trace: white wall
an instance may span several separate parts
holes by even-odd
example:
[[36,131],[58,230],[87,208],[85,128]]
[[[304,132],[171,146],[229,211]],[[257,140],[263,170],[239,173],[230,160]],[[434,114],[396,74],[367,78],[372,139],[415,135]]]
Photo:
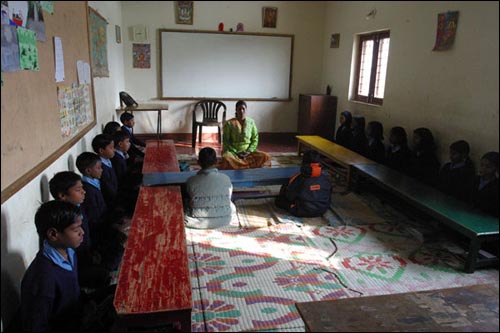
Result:
[[[94,78],[94,89],[96,100],[97,126],[69,150],[17,193],[1,205],[1,315],[3,328],[9,323],[19,304],[20,283],[24,272],[38,251],[38,238],[34,224],[34,214],[42,201],[41,184],[46,184],[55,173],[73,168],[77,172],[74,162],[80,153],[86,151],[92,151],[91,141],[101,130],[101,126],[115,117],[115,102],[118,98],[118,92],[124,88],[123,61],[123,44],[115,43],[115,24],[121,25],[122,20],[121,11],[121,3],[117,1],[102,2],[94,1],[89,1],[89,6],[95,9],[108,20],[107,33],[108,38],[107,43],[110,78]],[[71,158],[74,165],[68,165]],[[54,8],[57,12],[57,2]]]
[[[364,115],[367,121],[376,120],[383,122],[387,144],[388,132],[393,125],[405,127],[411,141],[413,130],[419,127],[429,127],[437,140],[442,162],[448,160],[448,147],[453,142],[464,138],[471,144],[471,156],[477,165],[481,155],[488,151],[498,151],[499,131],[499,47],[499,2],[445,2],[441,1],[425,2],[367,2],[334,1],[328,3],[324,37],[324,66],[323,85],[330,84],[333,88],[333,94],[339,97],[337,114],[346,109],[356,114]],[[354,34],[389,28],[391,36],[385,94],[383,106],[375,107],[348,101],[349,84]],[[438,13],[459,10],[458,27],[454,46],[450,51],[432,52],[436,37]],[[329,36],[334,33],[340,33],[340,48],[329,48]],[[378,9],[375,18],[368,20],[364,17],[374,8]]]
[[[237,22],[243,22],[246,31],[257,32],[295,34],[293,66],[292,102],[248,102],[248,116],[256,120],[260,132],[297,132],[298,93],[319,93],[322,64],[322,45],[326,2],[255,1],[218,1],[194,2],[194,12],[193,25],[175,24],[174,1],[148,1],[134,2],[123,2],[123,8],[124,36],[125,82],[126,91],[137,100],[146,101],[160,97],[159,46],[159,36],[158,29],[217,30],[219,23],[223,22],[227,32],[231,26],[235,32]],[[168,101],[170,111],[164,111],[162,129],[164,133],[191,133],[191,111],[195,101]],[[128,34],[129,27],[137,24],[145,24],[149,29],[149,41],[152,53],[150,69],[132,69],[132,43]],[[156,129],[156,112],[135,113],[135,133],[154,133]],[[262,28],[262,10],[264,6],[278,7],[277,28]],[[228,117],[234,117],[235,101],[227,101]],[[226,84],[236,84],[245,78],[235,77],[233,81]]]

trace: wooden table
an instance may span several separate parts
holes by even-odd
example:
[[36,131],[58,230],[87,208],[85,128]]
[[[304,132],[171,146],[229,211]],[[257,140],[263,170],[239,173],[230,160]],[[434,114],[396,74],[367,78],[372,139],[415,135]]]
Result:
[[318,136],[302,136],[300,135],[295,137],[298,139],[298,154],[300,155],[304,147],[318,151],[322,155],[345,168],[347,171],[347,181],[349,185],[351,182],[352,169],[355,164],[376,164],[376,162],[333,142]]
[[481,243],[489,241],[498,241],[499,237],[499,219],[479,211],[473,210],[466,204],[430,186],[424,184],[399,172],[380,164],[357,164],[355,169],[375,182],[383,188],[398,196],[404,200],[465,236],[470,240],[467,256],[464,269],[468,273],[473,273],[476,268],[491,265],[498,265],[499,258],[479,258],[479,252]]
[[160,104],[147,103],[143,104],[139,104],[138,106],[133,105],[131,106],[121,107],[115,110],[118,112],[128,112],[132,113],[138,111],[136,112],[149,111],[157,111],[157,138],[160,139],[161,137],[162,112],[162,110],[168,110],[168,104]]
[[[249,187],[275,185],[285,184],[289,179],[293,175],[300,172],[300,166],[292,166],[294,167],[270,168],[261,168],[237,170],[219,170],[220,173],[225,174],[230,178],[234,188],[241,187]],[[197,174],[197,171],[188,171],[184,172],[169,172],[149,173],[143,175],[143,185],[146,186],[169,185],[180,185],[186,182],[189,177]]]
[[146,142],[145,155],[144,159],[142,172],[144,175],[153,173],[164,172],[176,172],[180,170],[176,154],[175,144],[174,144],[173,140],[147,140]]
[[192,294],[187,256],[187,249],[181,193],[179,187],[175,187],[141,187],[127,242],[120,269],[114,301],[114,306],[120,318],[120,326],[131,327],[152,326],[162,324],[166,322],[180,322],[182,331],[191,331]]
[[323,301],[296,303],[299,312],[306,325],[307,331],[316,332],[353,332],[366,331],[371,332],[378,331],[382,332],[401,331],[449,331],[478,331],[499,332],[499,320],[498,316],[499,306],[498,285],[489,284],[464,287],[378,296],[362,297]]

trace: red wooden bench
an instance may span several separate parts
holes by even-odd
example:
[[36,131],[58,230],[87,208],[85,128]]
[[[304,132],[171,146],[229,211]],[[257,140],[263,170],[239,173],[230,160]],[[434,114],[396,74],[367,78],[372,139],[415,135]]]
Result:
[[141,187],[118,278],[117,287],[114,300],[114,305],[120,318],[118,325],[131,328],[160,325],[171,322],[179,322],[181,331],[191,331],[192,294],[188,264],[181,192],[179,186]]
[[145,174],[151,173],[179,171],[179,165],[177,159],[175,147],[173,140],[147,140],[146,145],[145,154],[142,173]]

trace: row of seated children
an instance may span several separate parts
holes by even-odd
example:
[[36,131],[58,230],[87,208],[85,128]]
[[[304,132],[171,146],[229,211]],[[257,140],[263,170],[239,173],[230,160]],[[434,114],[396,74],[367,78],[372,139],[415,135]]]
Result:
[[[127,170],[126,158],[130,145],[130,137],[128,129],[121,131],[113,131],[113,136],[106,134],[97,135],[91,143],[95,153],[85,152],[77,156],[76,165],[82,176],[70,171],[58,172],[49,182],[50,191],[55,200],[42,204],[35,217],[35,223],[40,239],[40,251],[24,275],[21,288],[21,308],[19,321],[24,331],[64,331],[84,330],[101,331],[108,330],[112,324],[115,314],[112,304],[115,286],[110,286],[110,272],[117,269],[123,253],[123,243],[127,237],[115,227],[122,216],[127,212],[119,207],[134,207],[132,191],[141,178],[131,176]],[[90,296],[81,292],[80,287],[95,291]],[[105,131],[117,126],[107,123]]]
[[428,128],[418,128],[413,131],[413,146],[410,151],[406,130],[399,126],[391,128],[389,138],[389,145],[386,149],[383,140],[383,126],[380,122],[374,121],[368,123],[365,134],[365,119],[361,116],[354,116],[348,111],[342,111],[340,118],[340,125],[336,133],[335,142],[368,158],[413,177],[426,184],[433,186],[450,195],[469,203],[494,216],[498,216],[498,152],[489,152],[483,155],[480,161],[479,175],[476,175],[474,165],[469,157],[470,149],[469,144],[463,140],[456,141],[450,145],[450,161],[441,166],[435,152],[436,147],[432,133]]

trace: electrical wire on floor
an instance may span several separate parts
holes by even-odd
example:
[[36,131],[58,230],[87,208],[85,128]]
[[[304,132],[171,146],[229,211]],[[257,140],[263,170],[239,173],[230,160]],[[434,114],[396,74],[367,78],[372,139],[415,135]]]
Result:
[[[330,270],[323,267],[318,267],[320,268],[314,268],[317,270],[321,270],[329,273],[334,275],[335,277],[343,287],[350,291],[357,293],[362,297],[363,293],[359,291],[353,289],[347,286],[342,280],[336,272]],[[326,259],[328,261],[337,253],[338,249],[338,248],[335,242],[332,238],[328,238],[333,245],[335,249],[334,250]]]

